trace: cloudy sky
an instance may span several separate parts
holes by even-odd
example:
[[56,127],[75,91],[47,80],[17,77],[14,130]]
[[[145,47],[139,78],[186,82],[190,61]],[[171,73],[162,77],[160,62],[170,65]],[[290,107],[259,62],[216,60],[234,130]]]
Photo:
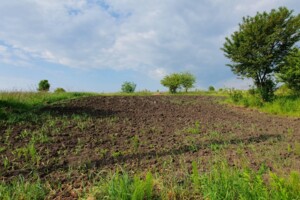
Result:
[[211,85],[218,87],[229,87],[246,88],[251,82],[238,80],[226,65],[229,61],[225,57],[220,49],[226,37],[236,30],[243,16],[253,16],[258,11],[266,11],[283,6],[293,9],[295,14],[300,13],[300,1],[295,0],[171,0],[0,0],[0,90],[35,90],[40,79],[48,79],[52,88],[62,87],[70,91],[84,91],[107,92],[119,91],[122,83],[126,81],[134,81],[137,85],[137,90],[165,90],[160,84],[160,79],[168,73],[189,71],[197,76],[196,88],[204,89]]

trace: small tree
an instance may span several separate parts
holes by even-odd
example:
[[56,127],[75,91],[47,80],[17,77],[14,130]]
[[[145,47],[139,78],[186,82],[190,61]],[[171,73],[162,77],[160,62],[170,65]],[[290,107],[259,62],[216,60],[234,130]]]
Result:
[[127,81],[123,83],[121,88],[122,92],[128,93],[132,93],[134,92],[136,88],[136,84],[132,82],[127,82]]
[[196,81],[196,80],[195,76],[188,72],[184,73],[182,73],[180,74],[181,78],[181,84],[184,89],[185,87],[185,92],[189,91],[188,90],[188,89],[193,88]]
[[215,88],[213,86],[209,86],[208,90],[211,92],[215,91]]
[[161,84],[164,86],[169,88],[170,93],[176,93],[178,88],[180,88],[180,87],[182,83],[182,79],[181,75],[177,73],[173,73],[173,74],[168,75],[164,77],[161,81]]
[[50,88],[50,84],[49,84],[48,80],[41,80],[38,85],[38,91],[48,92]]
[[297,48],[295,48],[292,53],[288,55],[283,63],[280,67],[278,78],[280,82],[284,82],[288,87],[289,88],[297,92],[300,92],[300,50]]
[[233,33],[230,39],[226,37],[226,41],[222,49],[225,53],[225,56],[231,59],[232,63],[228,65],[234,73],[241,77],[252,78],[263,100],[267,101],[270,100],[274,90],[274,82],[273,78],[274,72],[278,71],[278,67],[283,61],[286,55],[288,55],[294,45],[300,38],[300,15],[293,16],[291,11],[281,6],[278,10],[273,10],[269,13],[264,12],[262,13],[257,12],[256,16],[243,18],[243,23],[239,25],[239,30]]

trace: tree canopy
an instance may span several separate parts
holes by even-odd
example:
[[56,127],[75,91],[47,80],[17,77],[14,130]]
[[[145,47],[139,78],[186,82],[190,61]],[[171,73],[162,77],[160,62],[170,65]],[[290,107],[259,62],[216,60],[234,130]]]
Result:
[[221,49],[225,52],[225,56],[233,62],[228,65],[234,73],[241,77],[252,78],[255,84],[259,90],[264,100],[268,100],[268,97],[272,91],[274,85],[273,74],[279,70],[279,66],[292,49],[294,44],[300,39],[300,15],[294,16],[292,15],[292,11],[284,7],[281,7],[276,10],[274,9],[269,12],[258,13],[253,17],[244,17],[242,22],[239,26],[239,30],[234,32],[230,37],[231,38],[226,37],[226,41]]
[[182,88],[183,87],[185,90],[186,93],[188,90],[189,89],[193,87],[194,87],[194,82],[195,84],[196,80],[195,76],[188,72],[184,72],[186,73],[181,73],[180,75]]
[[127,93],[132,93],[134,92],[136,88],[136,84],[132,82],[125,81],[122,85],[121,88],[122,92]]
[[49,91],[50,87],[50,82],[49,84],[48,80],[41,80],[38,85],[38,91],[42,91],[46,92]]
[[183,87],[187,93],[188,89],[189,89],[193,87],[196,80],[195,76],[188,72],[184,72],[186,73],[174,73],[166,76],[161,80],[161,84],[166,87],[168,87],[170,92],[172,93],[176,93],[179,88]]
[[300,52],[299,48],[294,48],[294,50],[286,57],[284,62],[283,63],[280,67],[279,73],[278,75],[279,81],[286,83],[289,88],[297,92],[300,92]]

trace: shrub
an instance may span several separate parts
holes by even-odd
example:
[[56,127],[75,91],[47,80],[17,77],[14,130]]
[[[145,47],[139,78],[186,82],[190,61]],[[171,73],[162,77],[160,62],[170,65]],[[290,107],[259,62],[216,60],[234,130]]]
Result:
[[208,90],[211,92],[215,91],[215,88],[213,86],[209,86]]
[[233,90],[231,90],[229,94],[230,97],[233,102],[236,103],[240,102],[243,98],[243,95],[241,91]]
[[61,88],[56,88],[54,92],[55,93],[62,93],[66,92],[65,89]]
[[122,92],[129,93],[133,93],[134,92],[136,88],[136,84],[132,82],[126,82],[128,81],[124,82],[122,85],[122,89],[121,87]]
[[45,92],[49,91],[50,87],[50,85],[48,81],[49,80],[41,80],[38,85],[38,91],[41,91]]

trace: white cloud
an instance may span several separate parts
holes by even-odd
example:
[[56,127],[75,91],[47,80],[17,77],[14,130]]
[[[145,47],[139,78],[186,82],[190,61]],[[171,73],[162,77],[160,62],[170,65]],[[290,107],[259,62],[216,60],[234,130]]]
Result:
[[[16,65],[25,65],[32,64],[31,60],[38,59],[71,67],[87,69],[91,68],[123,70],[128,69],[144,72],[155,79],[164,75],[168,72],[181,71],[190,71],[199,75],[209,71],[217,71],[221,74],[226,62],[220,50],[225,37],[230,35],[237,27],[243,16],[252,15],[259,11],[269,10],[282,5],[282,1],[278,0],[271,1],[249,0],[242,1],[236,0],[231,1],[213,0],[192,1],[180,0],[176,1],[170,0],[161,1],[157,0],[106,0],[20,0],[16,1],[8,0],[2,0],[0,6],[0,40],[9,46],[9,50],[4,46],[0,46],[1,62],[10,63]],[[292,9],[300,9],[300,3],[292,0],[287,0],[283,2]],[[210,80],[215,77],[206,77]]]
[[150,70],[149,72],[149,76],[153,78],[154,79],[161,80],[165,75],[166,77],[167,73],[165,69],[161,68],[157,68],[153,70]]

